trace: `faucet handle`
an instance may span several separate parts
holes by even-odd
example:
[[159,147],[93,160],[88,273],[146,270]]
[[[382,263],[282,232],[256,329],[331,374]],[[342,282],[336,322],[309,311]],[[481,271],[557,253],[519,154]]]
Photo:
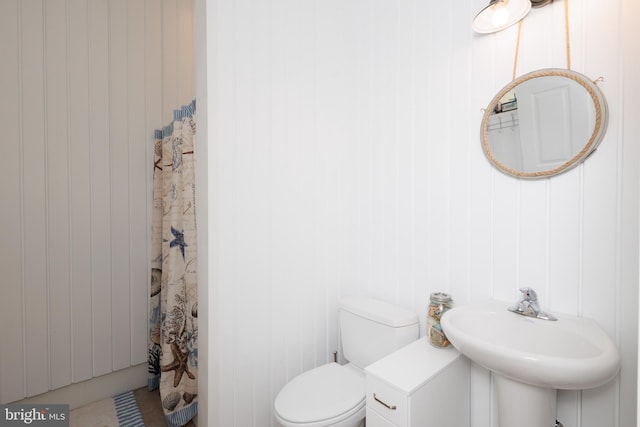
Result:
[[528,287],[522,287],[524,288],[520,288],[520,292],[524,293],[523,294],[523,299],[526,301],[537,301],[537,295],[535,291],[532,288]]

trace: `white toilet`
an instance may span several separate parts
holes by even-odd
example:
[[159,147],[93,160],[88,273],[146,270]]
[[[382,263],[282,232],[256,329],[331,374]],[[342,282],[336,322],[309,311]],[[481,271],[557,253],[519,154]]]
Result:
[[284,386],[277,396],[274,403],[274,413],[277,421],[286,427],[363,427],[365,418],[365,375],[363,369],[372,363],[419,338],[419,327],[418,318],[415,313],[385,302],[363,297],[345,297],[340,301],[339,316],[343,354],[350,363],[343,365],[329,363],[300,374]]

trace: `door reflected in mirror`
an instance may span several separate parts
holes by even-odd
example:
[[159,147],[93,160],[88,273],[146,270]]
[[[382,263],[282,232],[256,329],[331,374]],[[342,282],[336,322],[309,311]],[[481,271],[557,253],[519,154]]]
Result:
[[605,133],[608,116],[606,101],[599,88],[585,76],[570,70],[558,69],[545,69],[526,74],[510,83],[493,98],[484,114],[481,127],[481,139],[484,152],[493,165],[505,173],[521,178],[543,178],[564,172],[578,165],[596,149]]

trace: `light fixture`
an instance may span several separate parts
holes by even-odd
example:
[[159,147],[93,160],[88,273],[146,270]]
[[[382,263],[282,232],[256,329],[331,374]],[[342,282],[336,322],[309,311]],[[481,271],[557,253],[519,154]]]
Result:
[[475,16],[472,25],[473,30],[479,33],[493,33],[504,29],[516,23],[525,17],[531,8],[532,4],[530,0],[490,0],[490,4]]

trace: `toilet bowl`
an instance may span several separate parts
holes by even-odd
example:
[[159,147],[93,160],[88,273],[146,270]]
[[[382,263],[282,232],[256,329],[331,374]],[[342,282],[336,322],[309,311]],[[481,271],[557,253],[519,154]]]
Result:
[[340,302],[339,319],[344,357],[351,362],[345,365],[329,363],[300,374],[284,386],[274,401],[274,416],[281,425],[287,427],[364,427],[365,415],[366,390],[364,368],[371,363],[416,340],[419,336],[418,318],[416,314],[391,304],[373,299],[360,297],[345,297]]
[[364,372],[350,364],[342,365],[335,363],[329,363],[306,372],[296,377],[283,388],[276,398],[274,405],[274,414],[279,423],[287,427],[295,427],[299,426],[310,427],[358,427],[364,425],[365,409],[365,381]]

